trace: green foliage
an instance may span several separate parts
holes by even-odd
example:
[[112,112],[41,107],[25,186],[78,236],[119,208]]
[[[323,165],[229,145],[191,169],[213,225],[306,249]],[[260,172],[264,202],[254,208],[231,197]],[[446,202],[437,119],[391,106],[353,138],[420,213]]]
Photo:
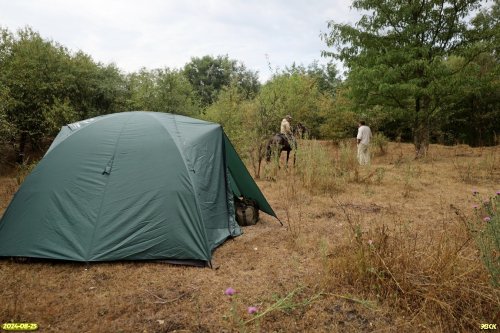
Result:
[[213,57],[207,55],[201,58],[194,57],[184,66],[183,73],[192,85],[198,96],[201,102],[202,107],[207,107],[212,104],[216,100],[219,93],[223,88],[233,83],[237,86],[239,91],[247,99],[254,97],[260,86],[257,76],[257,73],[246,69],[244,65],[235,60],[229,59],[227,55],[223,56]]
[[130,95],[127,102],[128,108],[133,110],[156,111],[192,116],[196,116],[200,113],[199,102],[196,94],[191,85],[184,75],[178,70],[163,69],[147,70],[143,68],[139,72],[130,74],[127,78],[127,84]]
[[48,132],[52,134],[56,134],[60,129],[62,124],[67,124],[78,120],[77,113],[71,105],[68,99],[63,100],[55,99],[50,107],[45,108],[43,111],[44,125]]
[[271,136],[279,131],[282,118],[287,114],[291,114],[293,118],[292,125],[300,122],[306,125],[311,136],[316,137],[320,135],[319,127],[322,122],[321,114],[326,114],[332,105],[332,99],[330,95],[321,93],[317,85],[317,80],[307,73],[296,70],[277,74],[263,86],[254,100],[248,100],[237,84],[233,82],[229,86],[222,88],[216,101],[206,109],[205,119],[222,124],[226,133],[236,147],[238,152],[245,158],[250,158],[256,176],[259,177],[260,163],[264,155],[266,142]]
[[10,99],[7,93],[5,88],[0,87],[0,144],[2,144],[13,141],[17,135],[16,128],[13,124],[9,122],[6,112],[10,106],[8,106]]
[[281,120],[285,115],[290,114],[293,118],[292,124],[299,122],[303,123],[308,129],[311,137],[316,137],[320,136],[320,126],[323,122],[322,115],[331,104],[331,97],[321,93],[316,80],[310,76],[301,74],[296,72],[291,74],[284,73],[276,75],[262,87],[260,92],[257,98],[265,116],[266,121],[261,124],[265,126],[267,132],[272,133],[278,132]]
[[58,98],[63,98],[66,85],[68,56],[64,48],[56,44],[44,40],[36,33],[29,29],[18,31],[17,39],[11,35],[1,40],[2,49],[6,50],[7,55],[2,56],[2,70],[0,74],[0,85],[6,86],[8,98],[12,101],[6,111],[8,120],[27,138],[33,141],[39,141],[44,135],[48,135],[50,130],[45,127],[46,117],[45,110],[51,109]]
[[443,136],[440,141],[446,144],[467,143],[474,146],[485,145],[496,145],[495,136],[500,126],[500,81],[496,78],[500,77],[500,68],[497,56],[487,53],[481,53],[472,62],[463,57],[450,57],[446,62],[447,68],[457,73],[450,81],[441,83],[446,89],[445,104],[442,108],[441,119]]
[[320,133],[323,138],[332,139],[336,141],[355,136],[357,129],[357,125],[359,121],[359,117],[357,113],[353,111],[354,106],[349,96],[349,90],[344,84],[338,88],[334,99],[326,106],[322,109],[321,114],[324,120],[320,127]]
[[466,21],[481,4],[480,0],[469,0],[461,1],[459,6],[453,1],[434,0],[405,3],[394,0],[357,0],[352,3],[354,8],[366,12],[355,26],[329,22],[330,33],[324,36],[327,45],[336,49],[331,52],[324,52],[324,56],[333,57],[344,62],[350,71],[347,83],[356,107],[371,113],[375,106],[381,106],[384,111],[389,113],[384,119],[389,119],[391,114],[395,114],[398,119],[403,113],[405,122],[411,123],[413,137],[417,153],[424,154],[430,141],[431,133],[442,125],[439,120],[446,107],[445,98],[450,91],[446,89],[458,73],[447,68],[445,59],[452,54],[459,54],[468,62],[475,59],[481,51],[491,50],[491,45],[482,42],[484,38],[491,35],[491,31],[487,29],[488,24],[472,26]]
[[335,64],[332,62],[330,62],[325,65],[319,65],[318,61],[314,61],[314,62],[308,65],[307,68],[301,65],[299,66],[294,63],[291,67],[287,67],[282,74],[289,75],[297,74],[303,76],[307,76],[315,81],[320,92],[327,95],[334,96],[339,85],[340,85],[341,81],[338,75],[338,71]]
[[204,118],[222,125],[225,132],[237,150],[241,152],[245,151],[247,147],[251,142],[253,138],[249,136],[252,126],[251,122],[247,123],[248,118],[246,104],[248,103],[239,91],[237,87],[234,84],[222,89],[217,100],[211,106],[207,108]]
[[297,158],[295,167],[296,173],[300,180],[303,187],[314,193],[328,193],[339,192],[342,182],[338,179],[333,158],[330,154],[329,149],[323,146],[316,140],[304,141],[297,153]]
[[378,148],[381,155],[385,155],[387,153],[388,143],[389,142],[387,137],[382,133],[378,132],[373,135],[371,142],[372,145]]
[[68,79],[64,96],[77,112],[76,120],[80,120],[105,114],[124,111],[125,109],[125,103],[128,93],[126,90],[125,80],[120,70],[113,65],[108,65],[96,64],[89,55],[82,52],[78,52],[69,60]]
[[22,156],[28,143],[33,148],[41,148],[46,138],[53,137],[62,125],[80,119],[123,110],[126,92],[123,79],[120,72],[113,65],[105,66],[94,63],[90,57],[81,52],[72,55],[66,48],[54,42],[43,39],[40,35],[29,28],[25,28],[14,34],[2,29],[0,39],[0,97],[2,128],[18,138],[18,155]]

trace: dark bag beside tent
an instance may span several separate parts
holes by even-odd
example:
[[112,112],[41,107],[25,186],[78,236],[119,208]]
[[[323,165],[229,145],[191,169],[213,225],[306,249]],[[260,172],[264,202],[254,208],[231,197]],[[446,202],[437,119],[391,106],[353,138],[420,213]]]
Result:
[[106,115],[64,126],[41,161],[21,186],[0,221],[0,256],[44,258],[88,262],[122,260],[193,260],[209,263],[214,249],[228,238],[240,235],[241,231],[235,220],[233,196],[251,198],[257,202],[261,211],[276,216],[229,141],[220,125],[177,115],[140,111]]
[[235,217],[237,222],[239,226],[249,226],[254,225],[258,222],[259,218],[259,214],[258,203],[254,200],[246,198],[239,198],[235,197],[234,200],[235,213]]

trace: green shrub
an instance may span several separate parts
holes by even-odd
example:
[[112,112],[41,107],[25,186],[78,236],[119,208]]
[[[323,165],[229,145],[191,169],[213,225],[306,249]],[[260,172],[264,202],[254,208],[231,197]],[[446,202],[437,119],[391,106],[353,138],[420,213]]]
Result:
[[380,155],[385,155],[387,152],[388,144],[389,140],[388,139],[382,132],[378,132],[373,135],[372,140],[372,144],[373,146],[378,148],[379,150]]

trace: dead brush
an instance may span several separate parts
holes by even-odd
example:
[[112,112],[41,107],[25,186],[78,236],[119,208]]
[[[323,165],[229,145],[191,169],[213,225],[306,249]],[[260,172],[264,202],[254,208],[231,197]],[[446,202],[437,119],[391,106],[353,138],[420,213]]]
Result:
[[4,179],[0,179],[0,214],[2,213],[4,209],[6,209],[13,196],[17,190],[19,186],[16,180],[6,178]]
[[384,218],[383,214],[379,214],[377,221],[369,226],[363,225],[363,214],[349,208],[345,203],[337,202],[339,209],[343,214],[349,241],[341,245],[338,254],[330,258],[330,276],[341,279],[357,290],[359,298],[377,300],[379,304],[399,309],[409,320],[396,324],[406,331],[432,330],[437,323],[440,331],[475,331],[481,322],[490,322],[496,318],[488,318],[488,314],[495,313],[500,305],[500,291],[489,285],[487,277],[468,234],[464,228],[456,219],[445,224],[436,224],[434,232],[421,232],[402,219],[392,221]]
[[277,152],[277,150],[272,150],[272,153],[271,158],[269,162],[264,163],[263,173],[264,179],[272,181],[277,181],[280,173],[280,161],[279,157],[280,157]]
[[487,150],[482,154],[481,159],[473,159],[464,154],[458,154],[453,160],[453,167],[456,173],[456,178],[467,184],[474,184],[481,181],[488,182],[498,182],[500,179],[500,167],[498,167],[498,158],[497,149],[496,147],[491,150]]
[[499,162],[498,147],[494,147],[492,150],[486,151],[483,157],[479,162],[479,168],[482,174],[482,178],[486,181],[497,182],[500,180],[500,171]]
[[358,182],[360,178],[359,173],[359,164],[357,160],[357,154],[351,142],[347,140],[339,142],[339,150],[337,155],[334,161],[335,171],[336,177],[350,181]]
[[473,161],[456,158],[453,161],[453,166],[457,175],[458,179],[467,184],[472,184],[478,181],[478,175],[477,164]]
[[402,196],[405,198],[410,198],[411,194],[415,189],[415,180],[419,179],[422,174],[422,168],[417,164],[418,162],[407,158],[399,167],[403,168],[402,179],[403,184],[402,189],[403,189]]
[[303,205],[306,204],[303,199],[304,195],[300,181],[294,169],[285,170],[285,175],[286,181],[280,182],[280,196],[284,205],[285,221],[286,226],[289,232],[291,242],[295,247],[302,233],[303,217]]

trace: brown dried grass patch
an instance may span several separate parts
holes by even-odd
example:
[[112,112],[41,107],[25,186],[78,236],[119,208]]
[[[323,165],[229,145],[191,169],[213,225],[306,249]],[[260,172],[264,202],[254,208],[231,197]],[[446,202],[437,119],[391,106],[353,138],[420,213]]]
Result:
[[[82,264],[38,262],[18,263],[7,260],[0,260],[0,321],[37,322],[42,332],[321,332],[423,332],[464,332],[478,330],[480,323],[500,323],[500,291],[489,285],[487,272],[482,265],[477,250],[450,205],[466,210],[471,208],[470,190],[472,186],[483,193],[499,190],[498,166],[492,165],[488,174],[481,160],[498,158],[498,148],[445,147],[433,144],[426,159],[415,161],[412,144],[390,143],[387,154],[374,157],[371,167],[358,169],[358,176],[337,174],[333,187],[322,190],[304,185],[303,170],[280,169],[273,180],[259,180],[258,184],[285,225],[281,227],[273,218],[264,215],[257,225],[245,228],[242,236],[225,243],[214,252],[214,269],[177,266],[157,263],[129,262]],[[481,175],[473,184],[463,181],[455,164],[473,160],[474,171]],[[13,193],[9,186],[16,180],[1,178],[0,207],[6,207]],[[328,152],[333,167],[342,152],[331,143],[320,143]],[[245,311],[248,306],[257,306],[264,315],[256,320]],[[229,286],[238,292],[232,299],[223,293]],[[309,178],[309,184],[318,184],[318,179]],[[307,168],[307,163],[295,167]]]

